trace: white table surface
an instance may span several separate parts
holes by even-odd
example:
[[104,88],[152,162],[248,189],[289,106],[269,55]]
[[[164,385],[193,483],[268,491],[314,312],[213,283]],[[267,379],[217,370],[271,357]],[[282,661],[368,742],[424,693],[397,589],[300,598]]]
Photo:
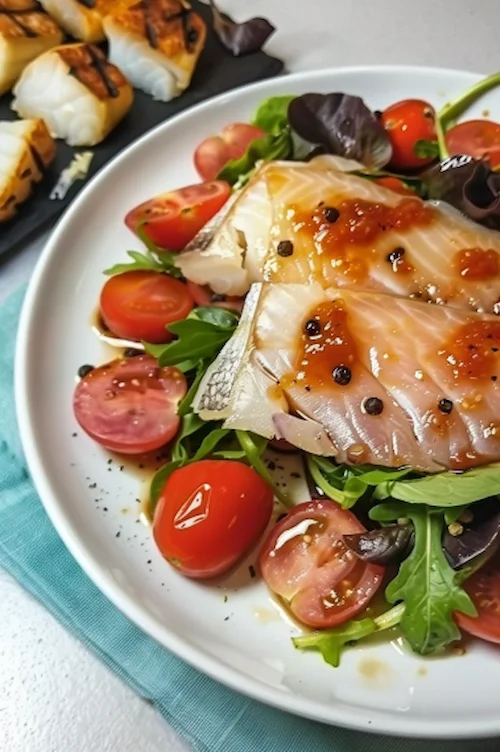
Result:
[[[187,747],[151,706],[137,697],[71,636],[6,574],[0,572],[0,751],[10,752],[185,752]],[[322,67],[365,64],[400,63],[453,67],[488,73],[500,68],[498,33],[500,26],[500,3],[495,0],[382,0],[255,0],[251,3],[235,0],[219,0],[222,7],[243,21],[250,7],[252,14],[267,16],[280,29],[268,46],[269,52],[284,59],[289,72]],[[0,302],[23,281],[28,280],[46,239],[46,235],[36,239],[12,260],[0,267]]]

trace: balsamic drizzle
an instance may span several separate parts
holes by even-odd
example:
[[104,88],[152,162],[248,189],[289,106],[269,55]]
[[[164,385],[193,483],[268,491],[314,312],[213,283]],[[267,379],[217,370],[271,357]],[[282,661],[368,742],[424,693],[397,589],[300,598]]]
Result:
[[37,32],[22,22],[18,17],[20,15],[24,15],[38,13],[39,9],[36,4],[30,8],[19,10],[14,10],[6,8],[0,2],[0,15],[5,15],[21,30],[26,37],[31,38],[35,38],[38,36]]
[[91,63],[95,68],[100,76],[109,96],[115,98],[119,96],[119,89],[109,77],[107,74],[107,61],[101,58],[97,49],[92,45],[86,45],[88,52],[91,59]]
[[76,1],[83,5],[87,8],[91,9],[95,8],[96,2],[96,0],[78,0]]

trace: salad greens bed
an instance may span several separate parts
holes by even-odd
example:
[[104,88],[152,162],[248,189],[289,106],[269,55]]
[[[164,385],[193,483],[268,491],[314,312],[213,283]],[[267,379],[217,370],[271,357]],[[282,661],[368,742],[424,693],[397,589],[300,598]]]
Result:
[[[305,456],[306,474],[317,496],[331,499],[345,509],[358,508],[372,521],[372,529],[358,535],[346,536],[346,543],[364,560],[397,566],[397,572],[386,588],[385,597],[390,608],[379,616],[354,619],[334,629],[308,633],[293,640],[296,648],[319,651],[327,663],[337,666],[344,647],[397,625],[414,652],[427,656],[461,638],[452,614],[457,611],[474,617],[477,610],[461,585],[497,548],[500,530],[500,514],[496,507],[500,490],[500,464],[495,464],[461,473],[446,472],[423,476],[407,468],[394,470],[379,467],[339,465],[325,457]],[[336,154],[362,162],[367,167],[358,173],[369,179],[393,174],[383,171],[391,156],[391,146],[378,117],[357,97],[337,93],[274,97],[260,104],[251,121],[267,134],[252,143],[241,159],[230,161],[217,176],[237,189],[245,185],[260,160],[303,160],[320,153]],[[163,346],[144,343],[146,352],[158,359],[160,366],[176,366],[186,375],[190,387],[178,410],[182,426],[172,449],[170,461],[158,470],[151,483],[151,503],[155,505],[167,478],[174,470],[207,457],[245,460],[273,487],[276,496],[285,508],[292,505],[288,498],[274,483],[263,457],[268,441],[250,433],[225,429],[219,421],[204,422],[193,412],[191,404],[202,376],[238,326],[238,314],[222,308],[196,307],[185,320],[167,326],[177,339]],[[500,229],[500,178],[486,161],[465,156],[449,157],[443,135],[482,93],[500,84],[500,73],[481,81],[436,114],[437,141],[419,141],[416,146],[417,155],[434,156],[440,161],[420,174],[396,176],[423,198],[443,199],[469,216],[493,228]],[[145,269],[182,277],[175,264],[175,254],[156,249],[143,233],[144,252],[128,251],[131,261],[106,270],[107,275]],[[477,524],[468,524],[468,507],[473,504],[490,510],[485,519],[479,513]],[[459,522],[464,533],[458,538],[449,533],[449,527]]]

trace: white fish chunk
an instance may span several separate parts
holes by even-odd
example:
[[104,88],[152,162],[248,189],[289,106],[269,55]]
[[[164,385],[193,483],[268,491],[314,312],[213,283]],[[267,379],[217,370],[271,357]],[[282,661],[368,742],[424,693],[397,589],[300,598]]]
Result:
[[43,117],[53,137],[64,139],[71,146],[92,146],[101,142],[116,126],[126,114],[132,105],[134,96],[132,88],[118,68],[107,61],[102,51],[93,45],[78,43],[56,47],[30,63],[15,86],[12,108],[19,115],[26,118]]
[[0,15],[0,95],[9,91],[29,62],[46,51],[60,44],[63,39],[63,33],[57,24],[43,11],[35,0],[3,0]]
[[76,39],[87,42],[99,42],[104,41],[105,37],[102,23],[104,16],[113,12],[123,5],[123,0],[39,0],[43,7],[63,29]]
[[136,2],[106,17],[102,23],[110,46],[109,59],[122,70],[133,86],[151,95],[155,100],[168,101],[188,87],[206,38],[206,27],[203,19],[181,0],[148,0],[148,2]]
[[217,401],[219,365],[216,360],[198,392],[195,404],[212,405],[211,418],[223,418],[225,427],[249,430],[268,438],[283,438],[308,452],[335,456],[339,462],[397,467],[407,466],[430,473],[443,469],[460,470],[500,460],[500,321],[493,315],[476,313],[383,294],[321,287],[318,283],[307,285],[274,283],[253,285],[253,300],[258,296],[251,327],[245,320],[245,351],[238,350],[239,367],[225,394],[223,409],[219,414]]
[[41,180],[46,169],[55,157],[55,146],[43,120],[26,120],[13,122],[0,122],[0,223],[8,220],[16,214],[17,207],[31,195],[33,189],[33,185]]
[[404,196],[348,171],[360,168],[356,163],[329,157],[319,157],[307,164],[280,162],[265,164],[242,192],[211,241],[198,255],[191,249],[187,255],[180,254],[178,263],[188,278],[214,287],[219,284],[219,270],[231,263],[241,271],[237,280],[226,279],[224,293],[239,296],[254,282],[318,283],[322,286],[390,293],[480,311],[500,313],[500,233],[480,226],[443,204],[422,201],[416,196]]

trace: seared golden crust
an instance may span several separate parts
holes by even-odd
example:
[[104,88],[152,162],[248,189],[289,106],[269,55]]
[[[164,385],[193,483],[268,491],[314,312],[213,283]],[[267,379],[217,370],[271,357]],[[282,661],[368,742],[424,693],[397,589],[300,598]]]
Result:
[[21,38],[52,37],[60,35],[60,30],[58,25],[52,20],[48,14],[42,11],[38,3],[33,0],[0,0],[0,36],[6,38]]
[[92,44],[79,43],[71,45],[66,45],[59,47],[54,50],[71,69],[71,73],[95,95],[102,100],[118,97],[121,88],[130,86],[119,69],[107,60],[103,52]]
[[25,123],[28,127],[22,138],[24,143],[20,149],[18,161],[9,177],[0,187],[0,222],[4,222],[16,215],[18,206],[28,198],[32,191],[34,184],[42,179],[45,170],[55,158],[55,144],[43,120],[39,119]]
[[124,30],[145,38],[153,49],[157,49],[182,68],[193,68],[193,59],[197,58],[204,46],[206,35],[206,26],[202,18],[192,10],[188,3],[180,0],[142,0],[135,2],[126,9],[113,15],[114,22]]

